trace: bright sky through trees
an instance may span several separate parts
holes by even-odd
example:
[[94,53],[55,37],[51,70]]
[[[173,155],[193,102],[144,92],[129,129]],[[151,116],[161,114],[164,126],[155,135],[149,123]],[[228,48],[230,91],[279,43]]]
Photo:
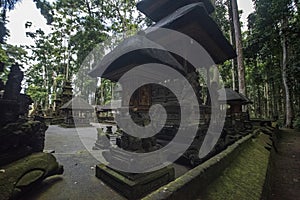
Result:
[[[8,40],[8,44],[19,45],[25,45],[34,44],[32,39],[26,37],[25,32],[26,32],[25,27],[25,23],[30,20],[33,24],[32,30],[40,28],[45,32],[49,32],[50,28],[46,25],[46,21],[40,13],[38,9],[36,8],[35,3],[31,0],[22,0],[21,3],[16,4],[16,8],[8,13],[8,20],[10,21],[7,26],[10,31],[10,37]],[[253,5],[252,0],[238,0],[239,9],[244,11],[241,20],[246,25],[248,16],[253,10]],[[244,30],[246,27],[244,25]]]

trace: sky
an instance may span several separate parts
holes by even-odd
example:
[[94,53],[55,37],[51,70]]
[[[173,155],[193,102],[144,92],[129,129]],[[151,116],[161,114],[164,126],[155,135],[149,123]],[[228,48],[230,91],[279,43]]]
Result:
[[[16,5],[15,9],[11,11],[7,14],[9,22],[7,25],[7,27],[10,32],[10,36],[7,41],[9,44],[16,45],[32,45],[34,44],[32,39],[27,37],[26,36],[26,32],[31,31],[33,31],[39,28],[43,28],[41,29],[46,32],[50,32],[50,28],[46,24],[46,19],[41,15],[39,10],[36,7],[35,3],[31,0],[22,0],[21,2]],[[32,28],[30,29],[25,29],[25,23],[28,21],[32,22]]]
[[[9,22],[6,27],[10,30],[10,38],[6,41],[10,44],[15,45],[32,45],[34,44],[32,39],[27,37],[25,33],[28,31],[33,31],[40,28],[46,33],[50,32],[50,28],[46,24],[46,20],[40,13],[38,9],[37,9],[33,0],[23,0],[15,6],[17,7],[8,13],[8,18]],[[237,0],[239,9],[243,11],[242,20],[246,26],[247,17],[253,10],[253,5],[252,0]],[[33,24],[31,29],[25,29],[25,24],[28,20]]]

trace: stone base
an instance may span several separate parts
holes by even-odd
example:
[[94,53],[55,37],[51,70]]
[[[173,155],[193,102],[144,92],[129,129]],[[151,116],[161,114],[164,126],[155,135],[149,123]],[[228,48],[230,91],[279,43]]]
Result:
[[92,125],[90,124],[67,124],[63,123],[59,125],[64,128],[74,128],[83,127],[81,128],[88,127],[92,127]]
[[108,142],[106,143],[103,141],[98,141],[98,139],[92,149],[95,150],[101,150],[108,149],[110,145],[108,141],[106,140],[104,140]]
[[125,151],[120,149],[121,148],[117,148],[111,147],[108,152],[103,152],[103,156],[107,162],[112,164],[113,165],[118,166],[122,166],[122,168],[126,171],[130,171],[130,169],[134,169],[137,166],[142,166],[145,168],[140,168],[137,170],[142,171],[147,171],[150,169],[155,168],[160,165],[166,161],[166,158],[165,158],[159,153],[152,154],[147,156],[147,159],[145,159],[144,152],[140,152],[136,154],[129,154]]
[[102,180],[117,191],[122,195],[131,200],[138,199],[167,184],[175,179],[175,172],[173,167],[169,166],[154,172],[147,173],[141,174],[133,174],[122,172],[117,171],[110,168],[102,164],[96,166],[96,177]]
[[64,123],[64,118],[53,118],[51,121],[51,125],[59,125],[63,123]]

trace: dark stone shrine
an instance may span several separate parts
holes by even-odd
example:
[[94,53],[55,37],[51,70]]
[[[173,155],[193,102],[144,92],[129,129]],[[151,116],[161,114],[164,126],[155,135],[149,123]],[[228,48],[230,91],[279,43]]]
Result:
[[82,127],[86,127],[90,126],[90,122],[89,120],[91,115],[94,110],[95,109],[81,98],[77,96],[72,99],[63,105],[61,106],[60,111],[61,109],[64,116],[64,123],[60,125],[67,128]]
[[233,130],[238,133],[244,132],[251,131],[253,127],[250,121],[250,117],[248,112],[246,110],[245,106],[249,104],[252,104],[251,100],[246,97],[243,95],[229,88],[225,88],[226,96],[224,96],[220,94],[219,97],[219,101],[221,105],[227,109],[227,114],[225,128],[228,132],[231,130]]
[[[219,64],[236,56],[234,49],[226,39],[217,25],[208,14],[213,12],[214,8],[210,1],[182,0],[183,1],[160,0],[144,0],[137,4],[138,9],[151,19],[157,23],[148,29],[136,35],[125,40],[104,58],[100,64],[93,69],[90,75],[96,78],[104,67],[106,69],[101,77],[114,81],[118,81],[124,74],[135,67],[149,63],[156,63],[166,65],[171,67],[185,76],[191,85],[194,91],[203,91],[198,82],[199,75],[196,69],[179,56],[167,51],[159,50],[164,48],[152,41],[151,37],[159,41],[164,41],[164,44],[175,44],[180,41],[175,41],[167,35],[162,35],[156,36],[158,28],[163,28],[177,31],[190,37],[203,46],[212,59],[212,61],[207,61],[203,67],[208,70],[214,63]],[[153,152],[161,148],[171,141],[179,128],[184,129],[200,124],[198,119],[194,119],[192,113],[195,105],[179,105],[176,96],[169,90],[161,85],[152,84],[143,86],[136,90],[130,98],[123,91],[122,96],[123,100],[129,98],[129,105],[122,104],[122,108],[119,109],[117,117],[126,124],[126,116],[130,115],[133,121],[140,126],[146,126],[149,122],[149,109],[152,105],[159,104],[165,108],[168,114],[166,123],[161,131],[153,137],[147,138],[140,138],[134,137],[120,129],[120,136],[117,140],[118,147],[124,150],[131,152],[142,153]],[[122,172],[113,169],[108,166],[101,164],[96,167],[96,176],[100,178],[129,199],[136,199],[141,197],[161,186],[166,184],[174,179],[174,168],[171,166],[152,172],[141,174],[134,174]],[[204,124],[200,126],[196,138],[184,156],[195,166],[203,161],[198,158],[199,151],[205,132],[206,134],[208,121],[204,120]],[[109,163],[115,163],[125,166],[131,167],[137,163],[130,162],[133,158],[118,149],[112,147],[103,155]],[[149,73],[173,84],[177,86],[178,90],[184,91],[181,82],[177,80],[170,80],[169,74],[162,74],[156,73],[154,69],[149,69]],[[188,119],[180,119],[180,106],[191,111],[191,117]],[[164,161],[157,158],[150,158],[146,161],[149,169]],[[196,94],[198,101],[201,106],[200,111],[205,113],[208,109],[203,103],[202,94],[198,92]],[[181,120],[189,121],[189,125],[186,127],[179,126]],[[122,88],[130,87],[130,83],[122,83]],[[154,47],[151,49],[143,48],[150,45]],[[211,87],[210,82],[208,79],[209,88]],[[129,113],[125,112],[129,109]]]

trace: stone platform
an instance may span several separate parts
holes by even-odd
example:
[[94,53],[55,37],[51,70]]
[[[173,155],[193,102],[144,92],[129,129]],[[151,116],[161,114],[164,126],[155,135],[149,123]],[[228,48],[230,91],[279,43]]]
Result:
[[154,172],[147,173],[143,174],[131,174],[117,171],[106,166],[102,164],[96,166],[96,176],[112,187],[124,196],[131,200],[140,198],[151,192],[168,183],[174,180],[175,176],[175,171],[173,167],[169,166]]

